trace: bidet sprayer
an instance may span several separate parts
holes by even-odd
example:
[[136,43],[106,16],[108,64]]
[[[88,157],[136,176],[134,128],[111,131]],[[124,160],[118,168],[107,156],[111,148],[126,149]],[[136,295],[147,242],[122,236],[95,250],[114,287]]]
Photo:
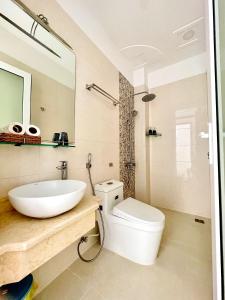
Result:
[[86,164],[86,168],[89,169],[92,167],[91,162],[92,158],[92,154],[90,153],[88,153],[88,160]]

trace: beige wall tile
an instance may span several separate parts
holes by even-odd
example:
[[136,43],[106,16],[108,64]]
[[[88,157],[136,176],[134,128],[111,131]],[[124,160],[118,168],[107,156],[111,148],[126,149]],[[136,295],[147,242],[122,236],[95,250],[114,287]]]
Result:
[[150,126],[154,126],[162,133],[162,137],[155,139],[151,138],[150,145],[150,179],[151,201],[152,205],[163,207],[179,211],[206,217],[210,217],[210,192],[209,167],[207,154],[209,150],[208,145],[208,140],[203,140],[198,136],[201,131],[207,131],[207,124],[208,120],[207,109],[207,83],[206,74],[202,74],[197,76],[189,78],[163,86],[154,89],[154,93],[158,96],[150,105]]
[[[151,168],[150,163],[150,157],[148,145],[149,145],[149,138],[146,138],[146,129],[148,128],[149,118],[147,113],[146,113],[149,108],[149,103],[144,103],[142,100],[143,94],[135,96],[134,102],[134,108],[139,112],[135,118],[135,158],[136,162],[135,173],[135,195],[138,200],[148,203],[150,203],[149,186],[149,169]],[[142,92],[148,89],[144,86],[138,87],[135,91],[135,93]]]
[[[69,178],[84,180],[88,185],[87,193],[91,193],[86,166],[87,155],[89,152],[93,153],[93,166],[92,171],[94,183],[114,177],[115,179],[119,179],[119,120],[118,107],[115,107],[103,97],[93,91],[90,92],[85,89],[85,85],[94,82],[102,87],[111,94],[117,98],[119,94],[119,74],[117,70],[71,19],[65,14],[56,1],[37,0],[22,0],[26,5],[36,13],[43,13],[48,19],[52,28],[66,40],[73,48],[76,55],[76,89],[75,112],[75,140],[76,148],[72,149],[56,149],[44,147],[16,147],[8,145],[0,147],[0,197],[7,195],[8,190],[16,186],[30,182],[40,180],[46,180],[60,178],[60,173],[56,168],[59,160],[67,160],[69,164]],[[44,280],[49,284],[64,267],[58,265],[58,260],[51,264],[52,268],[51,272],[46,272],[44,265],[40,272],[39,278],[43,276]],[[60,259],[63,261],[67,254],[63,252]],[[111,169],[108,165],[112,161],[114,165]],[[65,259],[66,265],[67,267],[69,262]],[[44,286],[43,281],[40,285]]]
[[[81,31],[77,26],[62,10],[55,1],[27,1],[22,1],[35,12],[41,12],[45,13],[49,20],[52,27],[68,41],[74,48],[76,55],[77,64],[76,93],[76,108],[75,129],[76,149],[56,149],[44,147],[23,147],[1,146],[0,151],[0,162],[1,166],[0,173],[0,195],[5,196],[10,188],[23,183],[30,182],[36,179],[41,180],[60,178],[60,172],[55,169],[59,160],[67,160],[69,164],[69,176],[78,179],[82,179],[88,180],[86,167],[85,166],[88,152],[93,153],[93,171],[94,182],[114,177],[119,178],[119,136],[118,107],[115,107],[102,96],[94,92],[89,92],[84,88],[87,83],[95,82],[100,85],[117,98],[119,94],[119,76],[118,72],[115,68]],[[114,166],[112,169],[108,167],[108,162],[113,162]],[[65,26],[59,26],[58,17]]]

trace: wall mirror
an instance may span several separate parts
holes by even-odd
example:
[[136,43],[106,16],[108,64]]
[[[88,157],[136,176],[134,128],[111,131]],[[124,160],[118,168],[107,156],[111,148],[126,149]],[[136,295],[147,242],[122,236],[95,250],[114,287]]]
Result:
[[7,126],[11,122],[21,122],[26,125],[30,123],[39,127],[41,131],[42,143],[48,143],[52,141],[54,133],[67,132],[70,144],[74,144],[75,134],[75,56],[70,46],[66,43],[18,0],[1,0],[0,3],[0,114],[0,128]]

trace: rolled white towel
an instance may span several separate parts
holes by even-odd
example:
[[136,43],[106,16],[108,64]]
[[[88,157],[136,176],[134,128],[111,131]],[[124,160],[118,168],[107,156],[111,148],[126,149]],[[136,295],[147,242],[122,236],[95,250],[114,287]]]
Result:
[[11,123],[7,126],[3,128],[0,129],[0,132],[9,133],[15,134],[17,135],[21,135],[25,134],[25,128],[23,124],[19,122],[13,122]]
[[34,136],[40,136],[40,131],[39,127],[38,127],[34,125],[28,125],[26,128],[25,132],[27,135]]

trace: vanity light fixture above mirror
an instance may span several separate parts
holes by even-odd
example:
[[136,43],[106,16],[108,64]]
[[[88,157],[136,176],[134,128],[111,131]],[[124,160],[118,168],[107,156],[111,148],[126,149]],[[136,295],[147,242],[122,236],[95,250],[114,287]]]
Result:
[[[40,128],[43,144],[57,146],[57,143],[53,143],[53,136],[55,132],[67,132],[69,139],[69,145],[74,145],[75,139],[75,55],[70,46],[47,25],[47,19],[43,16],[37,16],[20,1],[16,0],[5,0],[0,2],[0,39],[5,42],[0,44],[0,67],[2,76],[7,74],[5,66],[10,66],[11,70],[19,70],[17,73],[13,72],[17,87],[20,89],[15,97],[9,102],[0,97],[0,106],[3,116],[11,109],[6,103],[15,104],[5,126],[12,122],[18,121],[24,124],[34,124]],[[16,74],[30,74],[26,76],[16,76]],[[18,116],[15,111],[21,112],[22,116]],[[22,99],[16,99],[24,92]],[[3,91],[7,95],[7,89]],[[8,80],[5,76],[3,80]]]

